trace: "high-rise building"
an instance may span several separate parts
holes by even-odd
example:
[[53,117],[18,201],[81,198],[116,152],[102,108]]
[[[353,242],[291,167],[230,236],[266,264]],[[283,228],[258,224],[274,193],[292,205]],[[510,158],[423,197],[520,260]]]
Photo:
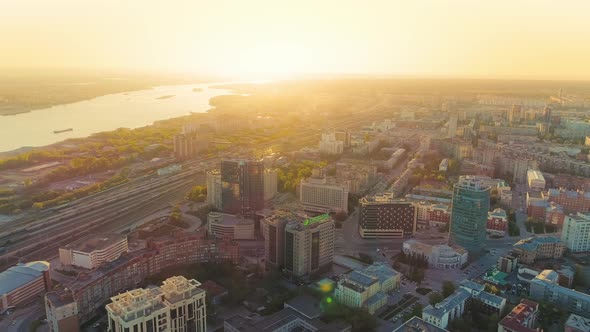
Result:
[[366,196],[360,199],[360,211],[358,215],[359,232],[362,238],[394,238],[399,239],[409,237],[416,231],[417,217],[416,207],[410,202],[403,199],[395,199],[391,193],[372,196]]
[[261,222],[262,233],[265,241],[265,261],[267,267],[282,268],[284,261],[284,250],[285,226],[292,218],[292,214],[286,213],[276,213],[263,219]]
[[334,253],[335,225],[331,217],[327,213],[313,218],[309,218],[302,221],[291,221],[285,226],[284,267],[286,271],[296,277],[300,277],[316,273],[327,269],[332,265]]
[[454,115],[449,118],[448,127],[448,132],[447,137],[449,138],[453,138],[456,136],[457,126],[458,117],[455,115]]
[[551,121],[552,114],[552,110],[549,106],[545,106],[542,113],[543,122],[546,123],[550,123]]
[[585,252],[590,252],[590,213],[578,213],[576,214],[572,214],[565,217],[562,230],[561,239],[569,251],[576,253]]
[[277,193],[278,185],[278,171],[275,169],[265,169],[264,172],[264,201],[269,200],[273,198]]
[[334,155],[342,154],[344,149],[344,142],[336,139],[336,134],[334,130],[331,130],[325,133],[322,133],[320,142],[319,143],[319,152],[323,154]]
[[166,331],[175,332],[206,332],[206,309],[205,300],[206,292],[200,288],[200,283],[193,279],[188,280],[180,275],[166,279],[161,286],[153,288],[131,290],[111,298],[112,302],[106,305],[108,316],[108,332]]
[[522,117],[522,105],[512,105],[511,109],[508,112],[508,122],[511,124],[519,123]]
[[309,178],[305,179],[300,182],[300,201],[306,210],[319,212],[323,213],[343,211],[348,212],[348,183],[339,183],[335,178],[317,175]]
[[221,165],[222,197],[222,209],[224,213],[250,215],[264,207],[264,166],[262,162],[249,160],[222,160]]
[[206,180],[207,194],[206,202],[210,205],[215,207],[216,209],[221,210],[222,208],[222,187],[221,174],[219,170],[212,170],[207,172]]
[[454,185],[451,210],[450,240],[451,244],[457,244],[468,250],[471,257],[476,256],[481,253],[485,244],[486,236],[486,228],[490,203],[490,187],[485,185],[476,178],[469,176],[462,176],[457,184]]

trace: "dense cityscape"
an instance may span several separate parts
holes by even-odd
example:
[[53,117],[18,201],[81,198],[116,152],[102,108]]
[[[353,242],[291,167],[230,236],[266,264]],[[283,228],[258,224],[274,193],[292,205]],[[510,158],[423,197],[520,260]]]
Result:
[[590,332],[590,0],[437,0],[297,0],[190,0],[21,0],[0,2],[0,297],[0,332]]
[[[195,114],[134,130],[103,133],[88,139],[68,140],[38,151],[17,152],[5,157],[1,173],[3,202],[11,221],[2,224],[2,329],[34,326],[53,331],[293,331],[586,331],[590,321],[590,296],[588,258],[590,247],[589,145],[590,126],[586,120],[587,100],[560,89],[547,98],[489,96],[396,95],[366,98],[361,109],[341,118],[336,111],[319,112],[317,102],[285,121],[269,108],[247,113],[226,111],[234,101],[219,104],[208,113]],[[87,164],[92,152],[76,152],[90,139],[102,151],[116,151],[117,159],[128,161],[105,171]],[[142,135],[153,137],[136,150],[116,149],[117,139]],[[269,97],[255,93],[244,98],[263,106]],[[249,89],[249,85],[232,87],[238,91]],[[17,205],[28,197],[28,205]]]

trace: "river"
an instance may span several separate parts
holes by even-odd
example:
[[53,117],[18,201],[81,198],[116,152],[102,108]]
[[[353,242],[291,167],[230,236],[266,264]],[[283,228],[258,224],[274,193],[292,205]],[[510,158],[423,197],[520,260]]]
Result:
[[[24,147],[39,147],[62,141],[68,138],[75,138],[86,137],[94,133],[113,130],[121,127],[130,128],[136,128],[152,124],[156,121],[181,116],[187,115],[191,112],[205,112],[210,109],[209,100],[213,97],[225,94],[232,94],[228,90],[209,88],[209,84],[196,84],[192,85],[178,85],[160,86],[145,90],[107,95],[88,100],[36,110],[30,112],[7,116],[0,116],[0,153]],[[74,130],[55,134],[54,130],[63,130],[70,128]],[[203,91],[193,92],[194,87]]]

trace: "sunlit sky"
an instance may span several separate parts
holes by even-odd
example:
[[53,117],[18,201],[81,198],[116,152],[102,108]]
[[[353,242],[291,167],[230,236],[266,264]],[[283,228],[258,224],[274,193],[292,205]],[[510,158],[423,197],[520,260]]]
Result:
[[552,79],[590,79],[590,0],[388,0],[340,1],[220,0],[165,1],[145,0],[0,0],[0,68],[94,68],[186,72],[210,75],[226,75],[242,78],[264,78],[304,74],[359,74]]

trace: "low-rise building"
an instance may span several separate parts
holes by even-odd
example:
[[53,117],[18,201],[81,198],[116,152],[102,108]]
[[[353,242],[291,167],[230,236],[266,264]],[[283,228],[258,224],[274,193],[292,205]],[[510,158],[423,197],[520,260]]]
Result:
[[522,299],[518,305],[498,323],[498,332],[538,332],[535,328],[535,324],[539,314],[539,304],[535,302],[526,299]]
[[506,211],[500,208],[497,208],[492,211],[488,213],[488,218],[487,222],[486,227],[488,234],[500,236],[504,236],[506,232],[508,223]]
[[284,308],[274,314],[257,319],[236,315],[229,318],[224,321],[224,331],[229,332],[283,332],[290,331],[329,332],[351,332],[351,326],[341,321],[333,321],[329,323],[322,321],[322,311],[317,300],[309,296],[299,296],[284,303]]
[[565,324],[564,329],[565,332],[590,332],[590,319],[574,314],[570,314]]
[[122,254],[128,251],[128,247],[127,236],[114,233],[108,234],[95,234],[84,237],[59,249],[59,253],[60,263],[64,266],[74,266],[89,269],[97,268],[102,263],[112,261],[116,259]]
[[409,320],[405,322],[399,327],[392,332],[448,332],[448,330],[440,328],[426,321],[419,317],[415,316]]
[[349,307],[356,308],[360,308],[367,311],[372,314],[382,307],[387,304],[387,293],[399,287],[399,282],[400,274],[385,264],[374,264],[363,270],[356,270],[342,276],[336,286],[334,294],[336,301]]
[[543,175],[539,170],[529,169],[527,171],[527,179],[528,187],[532,190],[541,191],[545,189],[546,183],[545,179]]
[[182,332],[186,331],[203,332],[207,331],[206,320],[206,292],[199,287],[200,283],[193,279],[188,280],[182,276],[175,276],[165,280],[160,287],[149,288],[145,289],[141,288],[128,291],[111,298],[111,302],[105,306],[108,316],[108,332],[153,331],[159,331]]
[[9,307],[20,305],[32,300],[38,295],[42,294],[51,288],[50,267],[50,263],[43,261],[35,261],[27,263],[15,265],[0,273],[0,313]]
[[405,255],[409,256],[424,257],[427,261],[430,268],[441,269],[454,269],[459,268],[466,264],[468,259],[468,252],[463,248],[457,245],[450,246],[445,244],[437,245],[433,245],[421,242],[417,240],[412,239],[404,242],[402,249]]
[[444,159],[443,159],[439,165],[439,171],[442,172],[447,172],[449,164],[449,160],[446,158]]
[[566,213],[586,212],[590,211],[590,192],[586,192],[579,190],[549,189],[548,194],[547,200],[550,202],[554,202],[562,206]]
[[218,212],[210,212],[207,217],[208,233],[214,237],[231,239],[236,240],[251,240],[255,239],[255,223],[253,219],[245,218],[241,216],[232,215]]
[[569,251],[576,253],[586,252],[590,251],[590,213],[579,213],[575,214],[572,214],[565,217],[562,230],[561,239]]
[[422,318],[427,322],[441,328],[445,329],[452,320],[461,318],[463,314],[468,307],[488,314],[500,314],[506,305],[506,299],[489,293],[484,290],[485,286],[469,280],[463,280],[460,284],[457,290],[442,301],[434,305],[429,305],[423,309]]
[[549,202],[545,208],[545,223],[557,226],[562,228],[566,215],[563,208],[559,205],[553,202]]
[[512,252],[518,257],[518,261],[525,264],[532,264],[541,259],[557,259],[563,257],[566,248],[559,238],[552,236],[544,236],[542,237],[532,237],[520,240],[515,244],[513,246]]
[[586,318],[590,318],[590,295],[573,290],[559,285],[559,277],[558,273],[552,270],[542,270],[530,283],[529,294],[532,299],[538,301],[545,301],[558,306],[562,310],[580,315]]

